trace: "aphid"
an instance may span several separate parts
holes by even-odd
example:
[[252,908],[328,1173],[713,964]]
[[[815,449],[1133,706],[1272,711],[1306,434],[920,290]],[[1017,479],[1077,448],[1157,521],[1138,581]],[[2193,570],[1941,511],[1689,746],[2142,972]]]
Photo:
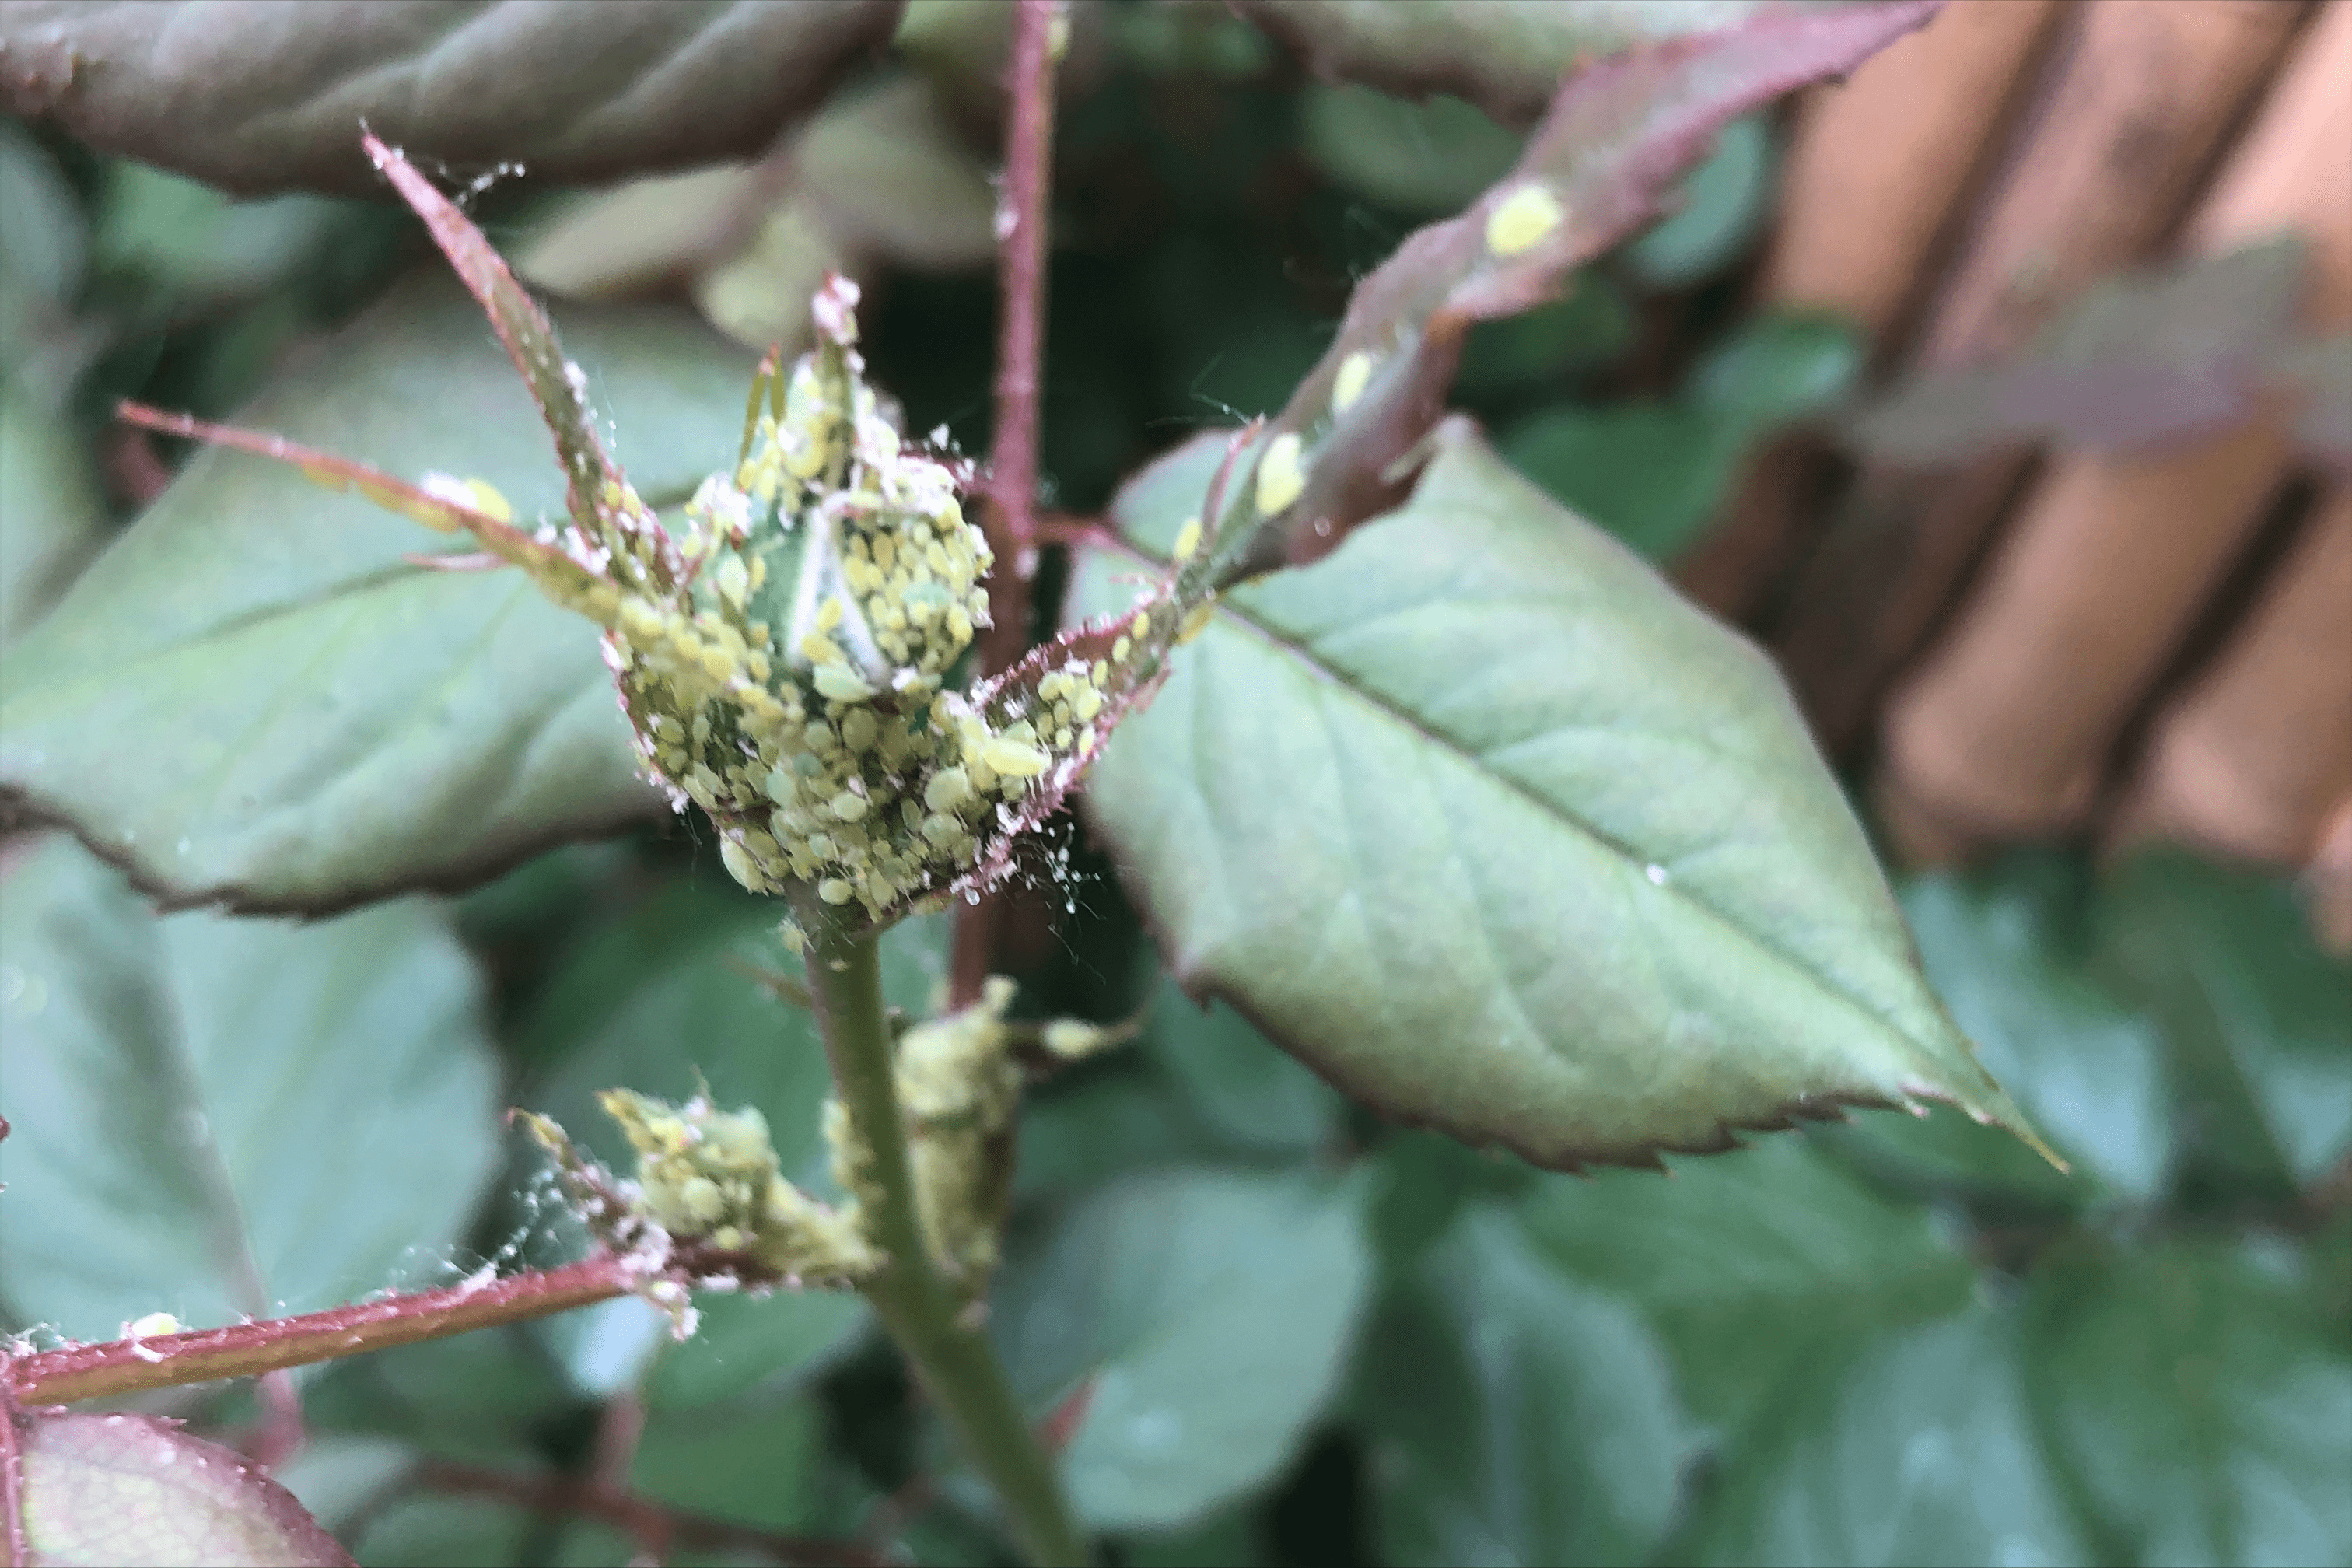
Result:
[[1543,184],[1525,184],[1492,207],[1484,231],[1487,250],[1499,258],[1510,258],[1528,251],[1560,226],[1567,216],[1558,197]]

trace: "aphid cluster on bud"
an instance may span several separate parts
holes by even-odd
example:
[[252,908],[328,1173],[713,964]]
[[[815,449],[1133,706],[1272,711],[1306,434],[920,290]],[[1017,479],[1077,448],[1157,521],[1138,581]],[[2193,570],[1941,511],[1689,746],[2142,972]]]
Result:
[[668,600],[624,593],[609,621],[606,649],[648,769],[719,824],[726,868],[754,892],[810,885],[828,905],[861,904],[871,915],[943,889],[975,864],[998,814],[1061,762],[1091,753],[1109,670],[1080,662],[1047,675],[1022,711],[987,714],[945,684],[990,614],[983,581],[993,561],[983,533],[964,520],[956,494],[963,471],[906,444],[863,375],[855,343],[855,285],[835,279],[814,302],[820,342],[782,376],[762,375],[740,465],[704,482],[687,509],[688,526],[676,544],[689,586]]
[[638,1154],[636,1203],[644,1214],[676,1240],[698,1242],[720,1252],[742,1253],[761,1273],[811,1283],[835,1283],[856,1278],[879,1265],[854,1212],[821,1205],[782,1176],[765,1119],[754,1108],[723,1113],[700,1096],[678,1107],[627,1090],[614,1089],[598,1098]]

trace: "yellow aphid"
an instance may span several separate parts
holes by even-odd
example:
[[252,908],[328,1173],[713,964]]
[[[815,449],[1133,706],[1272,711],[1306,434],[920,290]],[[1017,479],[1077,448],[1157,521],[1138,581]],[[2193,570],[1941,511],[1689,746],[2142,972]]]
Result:
[[1042,773],[1051,764],[1051,757],[1045,751],[1012,740],[1000,737],[990,742],[983,751],[982,757],[990,769],[1005,778],[1028,778]]
[[184,1325],[170,1312],[157,1311],[142,1316],[127,1325],[127,1337],[133,1339],[165,1336],[181,1332]]
[[1365,351],[1354,351],[1344,357],[1336,374],[1332,395],[1332,405],[1335,413],[1344,414],[1359,400],[1369,384],[1373,366],[1371,355]]
[[847,903],[855,895],[855,889],[851,883],[839,878],[827,878],[819,882],[817,890],[820,898],[828,904],[839,905]]
[[1200,635],[1210,624],[1213,615],[1214,605],[1210,603],[1202,603],[1190,612],[1178,634],[1177,640],[1180,645],[1189,643]]
[[821,696],[836,702],[854,703],[865,701],[874,695],[873,689],[842,663],[819,664],[813,673],[813,681]]
[[962,768],[950,766],[942,770],[929,780],[925,788],[924,804],[933,812],[952,812],[971,797],[971,780]]
[[1536,246],[1560,226],[1566,216],[1560,202],[1547,186],[1531,183],[1513,192],[1491,210],[1484,231],[1488,250],[1499,258],[1517,257]]
[[477,478],[468,478],[463,481],[464,488],[471,497],[474,509],[501,523],[510,523],[514,515],[511,506],[499,490],[486,480]]
[[740,607],[751,584],[751,571],[740,557],[730,554],[721,559],[714,572],[714,585],[720,598],[727,603]]
[[828,596],[818,607],[814,617],[817,631],[828,633],[840,624],[843,613],[843,607],[840,599]]
[[1172,549],[1173,558],[1179,561],[1189,560],[1199,549],[1202,537],[1202,526],[1200,518],[1194,517],[1186,519],[1176,536]]
[[1255,473],[1255,498],[1259,513],[1270,517],[1283,510],[1297,499],[1305,488],[1305,472],[1301,460],[1302,441],[1297,432],[1285,432],[1269,443]]
[[743,847],[731,838],[721,838],[719,845],[720,858],[725,870],[740,884],[752,891],[763,891],[765,880]]
[[[846,657],[837,645],[819,631],[804,634],[800,644],[800,652],[813,664],[819,666],[842,665],[847,662]],[[837,608],[838,600],[828,600],[828,605]]]

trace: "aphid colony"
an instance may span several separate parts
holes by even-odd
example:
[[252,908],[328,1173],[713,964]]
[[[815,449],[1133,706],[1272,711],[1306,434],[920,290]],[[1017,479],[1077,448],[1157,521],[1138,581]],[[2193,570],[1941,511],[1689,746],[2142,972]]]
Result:
[[945,886],[974,863],[993,814],[1063,760],[1092,752],[1110,663],[1076,659],[1043,676],[1024,711],[990,716],[943,682],[989,615],[983,579],[993,562],[982,531],[964,520],[956,497],[958,473],[940,459],[907,447],[862,378],[846,287],[817,302],[822,341],[784,376],[754,388],[755,418],[737,469],[708,479],[687,507],[688,525],[676,542],[691,590],[667,600],[624,593],[607,625],[606,648],[648,768],[713,816],[729,872],[754,892],[812,884],[824,902],[881,910]]

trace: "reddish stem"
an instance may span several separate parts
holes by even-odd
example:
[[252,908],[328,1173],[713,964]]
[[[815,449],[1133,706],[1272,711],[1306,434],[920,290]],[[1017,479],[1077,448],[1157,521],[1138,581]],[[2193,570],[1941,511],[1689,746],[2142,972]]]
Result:
[[273,1471],[293,1459],[306,1444],[307,1435],[299,1392],[289,1370],[280,1369],[264,1374],[258,1381],[257,1392],[264,1415],[252,1440],[251,1454],[263,1468]]
[[480,1285],[459,1285],[298,1316],[164,1336],[80,1345],[12,1358],[5,1364],[5,1388],[23,1405],[59,1404],[222,1379],[247,1376],[551,1314],[628,1293],[639,1279],[622,1258],[605,1254],[552,1270],[526,1272]]
[[642,1544],[662,1542],[694,1551],[718,1552],[747,1551],[765,1553],[788,1563],[836,1565],[845,1568],[881,1568],[886,1559],[853,1541],[806,1537],[745,1527],[676,1510],[631,1495],[562,1478],[520,1476],[443,1461],[428,1461],[418,1473],[418,1484],[433,1491],[492,1498],[527,1509],[587,1518],[615,1526]]
[[[980,658],[982,677],[998,674],[1016,664],[1028,646],[1031,583],[1037,565],[1038,531],[1034,514],[1053,116],[1053,37],[1059,0],[1018,0],[1005,85],[1010,102],[999,216],[1001,317],[986,527],[997,563],[990,584],[992,625],[982,636]],[[951,1005],[962,1008],[977,1001],[993,953],[998,900],[992,895],[965,909],[958,923],[951,968]]]
[[30,1554],[22,1512],[22,1478],[18,1404],[5,1379],[0,1379],[0,1561],[12,1566],[26,1563]]

